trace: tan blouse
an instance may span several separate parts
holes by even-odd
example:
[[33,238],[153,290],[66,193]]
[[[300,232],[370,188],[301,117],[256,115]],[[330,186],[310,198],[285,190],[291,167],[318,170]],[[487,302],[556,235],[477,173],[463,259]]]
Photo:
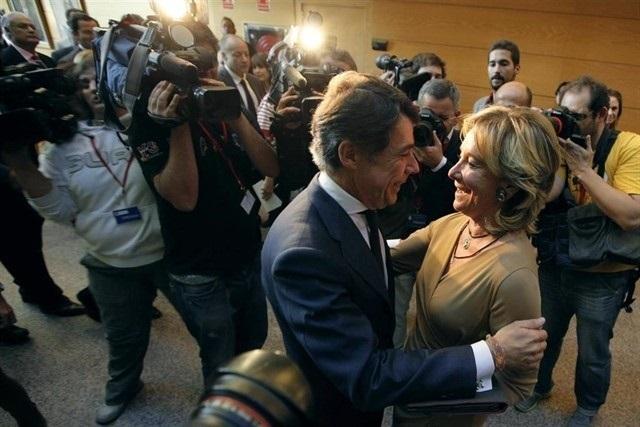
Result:
[[[433,349],[459,345],[468,345],[483,339],[513,321],[540,317],[541,312],[539,288],[535,252],[524,231],[507,234],[501,238],[500,243],[480,252],[463,264],[454,266],[445,273],[458,239],[468,221],[468,217],[455,213],[435,221],[425,228],[415,232],[391,251],[395,269],[402,272],[418,270],[416,282],[416,319],[405,344],[408,349],[428,348]],[[537,370],[527,372],[503,372],[495,374],[512,404],[527,396],[532,392],[537,376]]]

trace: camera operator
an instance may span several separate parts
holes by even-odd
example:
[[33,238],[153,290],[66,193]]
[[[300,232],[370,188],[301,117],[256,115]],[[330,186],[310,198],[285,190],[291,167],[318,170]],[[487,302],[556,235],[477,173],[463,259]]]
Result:
[[163,245],[157,211],[153,196],[137,163],[132,163],[133,155],[122,142],[118,133],[102,125],[104,106],[96,94],[96,76],[92,51],[84,50],[74,60],[73,74],[78,83],[77,100],[79,116],[85,119],[80,121],[79,130],[70,141],[48,145],[40,160],[40,170],[28,157],[25,150],[4,154],[22,187],[30,198],[31,204],[46,218],[67,225],[73,224],[76,232],[86,243],[87,253],[81,261],[88,271],[89,287],[99,308],[109,348],[109,377],[105,389],[105,402],[97,409],[96,420],[100,425],[112,422],[121,415],[127,405],[143,387],[140,377],[147,348],[153,311],[152,304],[158,289],[170,297],[167,274],[163,261]]
[[40,40],[32,20],[26,15],[20,12],[11,12],[1,18],[1,23],[3,30],[5,39],[10,45],[0,52],[0,60],[5,67],[17,65],[26,62],[33,64],[41,68],[51,68],[55,66],[54,61],[49,57],[43,54],[36,52],[36,48]]
[[[172,82],[162,81],[153,88],[146,109],[139,108],[134,114],[130,131],[130,142],[150,186],[155,190],[166,249],[165,255],[170,275],[170,284],[176,299],[176,304],[191,333],[199,344],[205,387],[219,364],[236,354],[261,347],[267,335],[266,301],[259,280],[259,250],[261,243],[258,214],[259,203],[250,189],[252,184],[260,179],[260,175],[278,176],[278,165],[274,151],[252,126],[244,114],[226,121],[206,121],[181,115],[181,98]],[[201,75],[212,75],[216,64],[211,63],[212,69],[199,69]],[[219,81],[208,79],[202,82],[211,85],[224,85]],[[211,45],[212,59],[216,57],[215,47]]]
[[[300,94],[292,84],[282,95],[275,106],[269,93],[261,101],[258,111],[258,121],[261,131],[265,137],[278,150],[278,144],[277,139],[272,130],[274,119],[278,119],[275,128],[281,130],[276,132],[280,138],[295,139],[295,141],[289,141],[294,145],[301,145],[308,146],[310,142],[310,134],[304,126],[309,126],[302,115]],[[290,177],[290,171],[284,169],[280,171],[280,175],[276,187],[276,180],[271,177],[266,177],[261,196],[268,200],[274,192],[283,202],[283,206],[270,214],[269,224],[273,221],[295,194],[300,191],[317,171],[308,155],[308,164],[309,168],[306,172],[308,179],[300,179],[296,177]],[[346,71],[357,71],[357,65],[348,51],[341,49],[329,49],[321,52],[319,68],[323,70],[328,70],[339,73]],[[323,94],[312,89],[311,93],[317,97]],[[301,180],[305,183],[300,185]]]
[[[516,405],[517,410],[526,412],[534,408],[539,401],[548,397],[553,389],[552,372],[561,350],[562,342],[572,316],[577,318],[578,355],[575,379],[575,392],[577,399],[577,408],[569,422],[570,426],[589,425],[606,398],[610,383],[611,371],[610,340],[613,336],[613,329],[626,292],[633,280],[635,266],[610,260],[588,267],[581,267],[565,261],[569,256],[566,251],[576,234],[563,235],[558,226],[547,228],[549,212],[539,220],[541,230],[537,237],[542,313],[547,320],[545,327],[549,335],[548,345],[541,363],[536,386],[532,396]],[[640,136],[630,132],[619,132],[608,128],[606,123],[609,98],[606,86],[587,75],[566,84],[561,93],[561,103],[577,121],[581,135],[586,137],[586,149],[570,140],[561,140],[567,168],[564,193],[556,202],[564,204],[565,213],[569,204],[581,206],[592,202],[610,220],[626,232],[640,227],[640,182],[637,175],[640,170]],[[548,204],[545,212],[552,207]]]

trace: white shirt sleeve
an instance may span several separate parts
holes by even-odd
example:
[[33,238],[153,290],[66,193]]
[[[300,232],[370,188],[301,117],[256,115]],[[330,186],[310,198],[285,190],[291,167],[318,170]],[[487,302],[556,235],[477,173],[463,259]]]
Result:
[[477,373],[477,381],[487,378],[491,378],[495,370],[495,366],[493,360],[490,349],[485,341],[479,341],[471,345],[476,365]]

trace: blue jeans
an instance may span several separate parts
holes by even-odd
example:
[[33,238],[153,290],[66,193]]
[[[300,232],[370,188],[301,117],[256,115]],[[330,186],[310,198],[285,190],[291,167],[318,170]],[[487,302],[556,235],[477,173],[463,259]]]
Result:
[[594,414],[605,401],[610,384],[611,368],[611,357],[609,342],[613,335],[613,330],[630,278],[631,271],[616,273],[590,273],[560,268],[550,262],[539,266],[539,276],[541,293],[542,313],[546,320],[545,328],[548,333],[547,346],[540,367],[535,392],[546,393],[553,387],[552,372],[561,350],[562,343],[572,316],[576,314],[578,351],[575,374],[575,383],[574,388],[578,406]]
[[260,265],[258,257],[252,264],[238,271],[228,275],[215,276],[211,281],[197,285],[183,283],[172,278],[170,284],[177,308],[186,324],[188,329],[199,345],[205,387],[209,386],[214,379],[214,374],[219,365],[236,355],[254,349],[261,348],[266,339],[268,326],[265,296],[260,283]]

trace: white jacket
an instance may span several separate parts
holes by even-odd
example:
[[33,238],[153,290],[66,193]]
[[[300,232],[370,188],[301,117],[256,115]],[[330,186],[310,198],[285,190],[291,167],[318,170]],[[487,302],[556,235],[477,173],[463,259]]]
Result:
[[[92,146],[89,136],[93,136],[96,147],[115,176],[122,182],[131,154],[129,150],[119,139],[115,131],[102,127],[92,127],[80,122],[79,131],[71,142],[58,145],[48,143],[40,159],[40,171],[52,181],[53,190],[43,197],[30,199],[32,206],[44,217],[54,221],[73,225],[78,235],[85,240],[88,253],[110,266],[124,268],[146,265],[161,259],[164,251],[155,199],[143,176],[137,161],[132,158],[124,193],[121,186],[103,165]],[[142,216],[141,220],[117,224],[113,211],[133,207],[138,208]]]

